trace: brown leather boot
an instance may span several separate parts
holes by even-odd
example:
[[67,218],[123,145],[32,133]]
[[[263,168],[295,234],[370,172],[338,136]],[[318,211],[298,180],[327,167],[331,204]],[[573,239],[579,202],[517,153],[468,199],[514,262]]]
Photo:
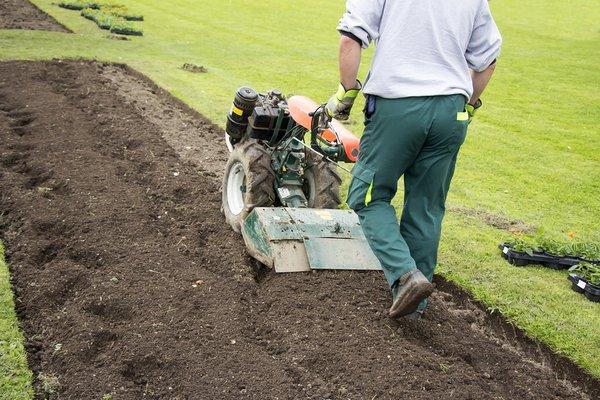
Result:
[[434,287],[422,273],[418,269],[414,269],[403,275],[396,281],[392,287],[393,303],[389,311],[390,317],[395,318],[401,317],[415,312],[421,301],[433,293]]
[[419,320],[423,319],[423,316],[424,312],[417,309],[418,310],[414,312],[406,315],[403,318],[411,320]]

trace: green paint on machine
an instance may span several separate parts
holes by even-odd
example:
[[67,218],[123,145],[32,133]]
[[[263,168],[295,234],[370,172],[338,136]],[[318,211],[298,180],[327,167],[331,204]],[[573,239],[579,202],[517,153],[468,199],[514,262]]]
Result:
[[371,250],[360,226],[357,215],[351,210],[269,207],[254,209],[245,220],[242,229],[242,234],[249,252],[255,258],[279,272],[299,272],[314,269],[366,270],[380,270],[381,266]]

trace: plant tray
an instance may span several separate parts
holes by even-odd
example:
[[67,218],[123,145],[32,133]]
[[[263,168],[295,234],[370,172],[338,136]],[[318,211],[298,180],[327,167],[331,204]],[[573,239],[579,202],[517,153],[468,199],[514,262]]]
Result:
[[535,252],[529,256],[529,254],[512,250],[510,246],[506,244],[502,244],[498,246],[502,252],[502,256],[510,263],[517,266],[525,266],[531,264],[539,264],[549,268],[558,270],[567,269],[574,265],[578,264],[581,260],[579,258],[571,257],[560,257],[551,255],[544,253]]
[[96,22],[97,20],[97,16],[93,14],[85,13],[80,14],[85,18],[92,21]]
[[74,1],[70,2],[66,1],[58,4],[59,7],[71,10],[82,10],[88,8],[95,9],[99,9],[99,5],[97,3],[91,2],[84,2]]
[[110,30],[111,33],[118,34],[134,36],[141,36],[143,35],[142,31],[129,28],[124,28],[112,27]]
[[579,257],[567,256],[557,256],[545,253],[535,252],[531,255],[523,252],[519,252],[512,250],[511,246],[505,243],[499,245],[503,257],[510,263],[517,266],[525,266],[531,264],[538,264],[553,269],[560,270],[567,269],[583,261],[598,264],[600,264],[600,260],[590,260]]
[[144,17],[141,15],[122,15],[121,17],[128,21],[144,21]]
[[600,286],[592,284],[585,279],[575,274],[570,273],[568,277],[572,284],[571,288],[573,291],[584,294],[588,299],[594,302],[600,302]]

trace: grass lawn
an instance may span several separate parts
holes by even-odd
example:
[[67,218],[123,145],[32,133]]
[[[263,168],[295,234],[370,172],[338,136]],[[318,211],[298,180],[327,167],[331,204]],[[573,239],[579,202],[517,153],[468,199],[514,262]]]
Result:
[[32,398],[31,373],[27,365],[25,350],[23,346],[23,337],[18,325],[14,309],[13,296],[10,285],[8,267],[4,260],[4,248],[0,242],[0,400],[21,400]]
[[[505,39],[494,80],[484,96],[484,106],[469,129],[449,198],[450,209],[481,210],[491,216],[521,220],[559,238],[571,230],[579,237],[599,243],[600,189],[600,98],[597,89],[600,85],[600,37],[597,27],[600,8],[587,1],[534,0],[526,3],[514,0],[490,3]],[[333,92],[337,83],[337,33],[334,28],[343,10],[343,0],[327,2],[312,0],[298,2],[230,0],[226,2],[131,0],[120,1],[146,18],[141,25],[145,36],[127,41],[109,40],[104,32],[74,12],[56,7],[51,0],[32,0],[76,33],[72,34],[49,32],[0,30],[0,59],[38,59],[80,57],[127,63],[222,126],[236,88],[246,84],[262,90],[278,87],[285,92],[302,93],[322,102]],[[500,258],[497,244],[509,234],[486,224],[482,218],[463,212],[449,212],[445,221],[439,272],[470,290],[479,299],[498,310],[531,335],[541,339],[558,352],[569,357],[600,378],[600,306],[571,291],[565,273],[535,267],[515,269]],[[186,61],[207,67],[208,73],[194,74],[178,69]],[[352,129],[359,134],[362,103],[354,108]],[[366,52],[361,73],[365,76],[373,49]],[[6,276],[0,275],[0,290],[7,291]],[[395,205],[401,205],[401,195]]]

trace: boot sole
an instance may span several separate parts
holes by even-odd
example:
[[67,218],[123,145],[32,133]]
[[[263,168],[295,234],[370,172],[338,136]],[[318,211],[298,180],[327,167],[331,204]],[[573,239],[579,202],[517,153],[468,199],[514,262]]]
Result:
[[[434,290],[434,286],[429,282],[426,284],[416,285],[409,289],[408,293],[396,300],[390,309],[389,312],[390,317],[396,318],[408,315],[416,311],[421,301],[431,295]],[[398,304],[403,300],[401,299],[407,297],[412,299],[404,305]]]

